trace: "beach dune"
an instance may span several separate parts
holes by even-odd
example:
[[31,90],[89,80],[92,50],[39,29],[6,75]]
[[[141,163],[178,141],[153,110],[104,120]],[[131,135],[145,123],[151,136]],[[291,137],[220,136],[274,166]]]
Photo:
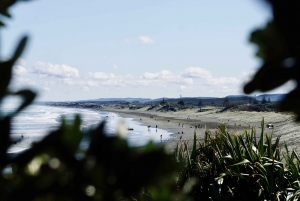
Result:
[[[164,139],[164,135],[162,138],[170,148],[174,148],[179,140],[187,140],[191,144],[195,131],[199,140],[203,140],[206,128],[214,133],[217,126],[224,122],[229,132],[233,132],[241,135],[246,130],[251,130],[253,126],[257,132],[257,136],[259,136],[261,129],[261,122],[263,117],[265,122],[265,133],[273,135],[273,140],[280,136],[282,145],[286,141],[290,149],[295,149],[299,154],[300,150],[296,147],[300,144],[300,124],[293,121],[295,120],[294,115],[292,114],[272,112],[249,112],[245,111],[217,113],[218,108],[211,108],[210,110],[203,112],[198,112],[199,109],[188,109],[175,112],[146,111],[148,110],[144,108],[135,110],[125,109],[119,109],[111,105],[112,106],[107,106],[102,109],[103,110],[114,112],[125,118],[132,118],[140,122],[146,126],[150,125],[153,128],[157,127],[171,132],[173,137],[172,139]],[[266,126],[269,122],[274,125],[274,129],[268,129]]]

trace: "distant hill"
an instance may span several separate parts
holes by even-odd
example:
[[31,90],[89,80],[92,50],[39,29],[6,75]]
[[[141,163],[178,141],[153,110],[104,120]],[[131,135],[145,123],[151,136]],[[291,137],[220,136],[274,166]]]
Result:
[[226,98],[230,99],[237,98],[246,98],[251,97],[253,96],[241,95],[229,95],[224,98]]
[[147,98],[100,98],[98,99],[89,100],[85,100],[75,101],[78,102],[106,102],[119,101],[130,102],[130,103],[138,101],[138,102],[143,103],[153,101],[153,99]]
[[270,97],[270,101],[273,102],[277,102],[282,100],[286,95],[287,94],[260,94],[262,95],[255,96],[239,95],[231,95],[224,97],[227,98],[232,99],[243,98],[247,98],[249,97],[256,98],[256,100],[261,101],[262,101],[262,100],[264,96],[267,101]]
[[262,101],[262,100],[264,96],[267,101],[270,97],[271,102],[277,102],[282,100],[286,95],[287,94],[260,94],[262,95],[256,96],[256,98],[257,100]]
[[210,105],[222,105],[225,99],[226,98],[227,98],[231,101],[239,103],[246,103],[248,102],[250,97],[255,98],[259,101],[260,101],[265,97],[267,101],[270,97],[271,102],[275,102],[280,101],[284,98],[286,94],[262,94],[257,96],[239,95],[229,95],[223,98],[213,97],[193,97],[171,98],[166,98],[168,97],[154,99],[148,98],[102,98],[90,100],[85,100],[75,101],[78,102],[117,102],[115,101],[123,102],[127,102],[131,103],[136,102],[143,103],[160,102],[164,99],[165,101],[173,103],[177,103],[179,100],[183,100],[187,105],[197,105],[199,101],[200,100],[204,101],[203,104]]

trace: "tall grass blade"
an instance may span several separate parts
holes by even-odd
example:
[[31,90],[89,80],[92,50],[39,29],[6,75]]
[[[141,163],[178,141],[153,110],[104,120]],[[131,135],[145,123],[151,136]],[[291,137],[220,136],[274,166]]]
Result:
[[261,127],[261,132],[260,139],[258,143],[258,151],[261,157],[262,156],[264,155],[264,118],[262,118]]
[[195,129],[194,134],[193,147],[191,157],[192,160],[195,160],[196,159],[196,155],[197,147],[196,149],[197,140],[196,131]]

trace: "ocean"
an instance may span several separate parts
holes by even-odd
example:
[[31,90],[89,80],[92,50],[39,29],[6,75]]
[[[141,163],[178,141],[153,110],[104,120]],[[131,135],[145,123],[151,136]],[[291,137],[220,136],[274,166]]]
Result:
[[[104,112],[87,109],[68,108],[58,107],[54,107],[39,105],[31,105],[14,118],[13,117],[11,136],[12,140],[18,142],[9,148],[8,153],[18,153],[30,148],[32,143],[42,140],[49,132],[58,128],[61,122],[62,117],[66,118],[66,122],[73,122],[76,114],[80,114],[82,122],[81,127],[83,129],[87,129],[95,127],[101,122],[105,120],[106,121],[105,132],[109,135],[115,135],[119,124],[123,121],[125,122],[128,128],[133,128],[133,130],[127,132],[127,141],[130,146],[142,146],[151,140],[157,143],[161,143],[160,135],[163,135],[163,139],[166,140],[171,138],[171,133],[165,130],[152,128],[148,130],[147,126],[141,124],[140,122],[130,118],[123,118],[117,114],[110,112]],[[5,106],[2,112],[7,113],[15,110],[15,106]],[[89,142],[86,138],[80,145],[83,148],[87,147]]]

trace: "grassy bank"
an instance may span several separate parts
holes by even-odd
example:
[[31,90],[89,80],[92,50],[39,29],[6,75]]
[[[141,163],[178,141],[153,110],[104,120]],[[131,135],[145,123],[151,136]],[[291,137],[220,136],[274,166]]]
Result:
[[272,141],[272,135],[265,135],[264,130],[264,121],[262,121],[261,130],[257,136],[255,129],[247,131],[240,135],[228,132],[224,124],[220,125],[214,135],[209,131],[206,132],[204,141],[198,141],[195,134],[191,154],[189,151],[188,145],[185,141],[179,142],[174,152],[174,158],[186,165],[180,172],[179,186],[182,188],[189,182],[193,181],[194,184],[189,195],[193,200],[291,200],[298,200],[300,192],[299,177],[300,170],[299,161],[299,157],[295,151],[289,151],[287,145],[282,153],[279,145],[280,141],[279,137],[274,141]]

